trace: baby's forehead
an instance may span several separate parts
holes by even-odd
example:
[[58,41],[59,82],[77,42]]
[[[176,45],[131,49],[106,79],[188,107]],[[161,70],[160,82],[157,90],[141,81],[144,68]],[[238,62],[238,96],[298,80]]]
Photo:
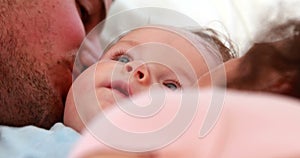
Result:
[[179,54],[180,55],[184,57],[190,56],[192,53],[192,56],[197,56],[201,55],[201,53],[197,47],[195,47],[194,43],[191,41],[185,36],[181,34],[175,30],[167,27],[155,26],[146,26],[144,27],[135,29],[129,32],[122,37],[120,39],[117,43],[121,45],[118,46],[122,46],[126,45],[131,47],[132,48],[150,48],[153,53],[155,52],[155,55],[160,54],[165,54],[174,55],[173,53]]
[[[222,62],[218,57],[216,52],[212,51],[207,44],[204,39],[190,32],[179,28],[159,26],[145,26],[143,27],[137,28],[128,32],[124,33],[117,42],[113,44],[106,54],[114,54],[119,50],[127,54],[131,52],[139,52],[133,54],[140,56],[146,54],[151,54],[151,58],[159,59],[159,61],[165,63],[167,58],[167,62],[171,64],[169,65],[174,65],[174,60],[177,65],[183,66],[185,65],[192,68],[196,72],[197,76],[199,76],[207,72],[209,69],[214,68]],[[145,52],[147,49],[149,53]],[[160,57],[158,56],[163,55]]]
[[173,29],[168,27],[158,26],[145,26],[143,27],[137,28],[126,33],[120,40],[125,40],[129,39],[133,40],[135,39],[140,42],[146,41],[149,42],[160,42],[172,44],[174,41],[175,40],[180,40],[180,42],[185,43],[190,43],[185,36],[181,34],[177,31]]
[[[125,34],[121,39],[122,40],[129,39],[133,40],[135,39],[138,41],[143,42],[162,42],[162,43],[170,45],[179,50],[179,51],[184,50],[195,49],[192,51],[196,51],[210,60],[214,60],[218,62],[218,64],[222,63],[223,60],[219,51],[216,47],[215,44],[211,44],[209,41],[213,40],[212,37],[207,37],[203,38],[203,37],[196,34],[191,30],[183,28],[181,28],[170,26],[142,26],[144,27],[137,28],[130,31]],[[201,32],[200,30],[197,32]]]

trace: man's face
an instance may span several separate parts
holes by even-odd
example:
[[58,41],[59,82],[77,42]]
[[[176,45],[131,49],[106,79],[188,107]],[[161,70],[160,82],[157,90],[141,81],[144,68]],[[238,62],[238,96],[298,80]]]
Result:
[[[105,15],[104,6],[101,1],[91,0],[92,1],[58,0],[22,0],[16,1],[0,0],[1,16],[0,24],[1,28],[0,47],[0,73],[1,77],[0,88],[0,124],[19,126],[31,124],[47,128],[51,127],[56,122],[61,121],[63,113],[65,97],[72,82],[72,70],[74,58],[77,50],[86,34],[90,29],[103,19]],[[89,12],[86,12],[86,3],[88,2],[97,4],[90,5]],[[94,14],[93,10],[103,10],[103,12]]]

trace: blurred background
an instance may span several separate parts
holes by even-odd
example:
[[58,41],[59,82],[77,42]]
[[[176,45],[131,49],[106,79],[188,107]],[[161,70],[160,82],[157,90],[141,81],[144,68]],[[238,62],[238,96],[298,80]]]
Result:
[[[176,0],[115,0],[109,13],[109,17],[124,11],[144,7],[157,7],[175,10],[183,14],[196,21],[200,26],[211,27],[224,34],[230,38],[237,46],[240,55],[243,55],[245,51],[249,48],[249,45],[255,42],[255,37],[258,32],[266,28],[268,23],[271,21],[279,21],[289,18],[300,18],[300,0]],[[117,24],[119,28],[126,22],[138,21],[138,18],[130,18]]]

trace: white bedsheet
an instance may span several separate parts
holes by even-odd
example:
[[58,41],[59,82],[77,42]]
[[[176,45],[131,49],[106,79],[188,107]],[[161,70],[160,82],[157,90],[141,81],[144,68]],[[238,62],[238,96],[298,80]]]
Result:
[[[248,48],[248,46],[254,42],[254,38],[258,30],[264,29],[264,22],[270,20],[280,20],[285,19],[282,17],[300,17],[300,0],[209,0],[211,1],[203,0],[186,0],[182,1],[166,0],[115,0],[110,11],[109,16],[114,15],[122,11],[143,7],[159,7],[173,9],[192,18],[202,26],[209,26],[223,33],[230,35],[230,37],[237,46],[241,56]],[[117,25],[121,28],[124,21]],[[130,22],[133,20],[128,18],[126,22]],[[138,16],[135,20],[136,21],[140,20]]]

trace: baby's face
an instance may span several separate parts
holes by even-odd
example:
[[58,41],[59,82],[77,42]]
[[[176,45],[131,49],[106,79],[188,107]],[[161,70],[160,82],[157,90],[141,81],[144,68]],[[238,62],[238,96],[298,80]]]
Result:
[[149,91],[153,88],[169,91],[179,91],[196,83],[200,76],[208,71],[208,69],[203,58],[196,48],[186,39],[175,32],[160,28],[151,27],[147,27],[132,31],[123,37],[116,43],[105,53],[97,64],[91,67],[82,74],[78,78],[74,83],[69,93],[66,104],[64,119],[65,124],[74,128],[79,131],[83,128],[82,122],[87,122],[97,113],[114,105],[121,105],[117,102],[143,92]]

